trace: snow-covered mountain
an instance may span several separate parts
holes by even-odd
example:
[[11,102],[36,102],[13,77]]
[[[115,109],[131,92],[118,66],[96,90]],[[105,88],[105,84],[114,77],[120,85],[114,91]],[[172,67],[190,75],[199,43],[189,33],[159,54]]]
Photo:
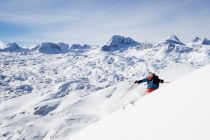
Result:
[[210,40],[209,40],[206,38],[205,37],[202,41],[202,44],[205,45],[210,45]]
[[40,52],[46,54],[60,54],[72,52],[77,53],[82,53],[87,51],[91,49],[91,46],[86,44],[82,45],[78,44],[72,44],[71,46],[68,44],[62,42],[55,44],[57,43],[45,42],[44,42],[39,45],[38,45],[31,49],[31,52]]
[[[135,80],[143,78],[148,71],[153,71],[168,81],[173,81],[179,78],[185,74],[197,68],[210,64],[210,48],[205,45],[199,44],[190,44],[186,45],[161,43],[157,44],[143,42],[139,43],[130,38],[117,36],[117,40],[116,37],[106,44],[112,48],[104,51],[103,47],[87,45],[70,45],[63,43],[42,43],[23,55],[15,52],[11,53],[7,51],[0,52],[0,121],[0,139],[6,140],[11,139],[67,139],[84,127],[94,122],[99,120],[110,113],[118,110],[119,108],[113,109],[111,101],[116,98],[114,94],[123,93]],[[105,111],[104,108],[109,108],[109,112]]]
[[93,46],[85,44],[84,45],[76,44],[72,44],[70,48],[70,51],[76,53],[84,53],[88,51],[92,48],[93,48]]
[[193,39],[193,43],[199,45],[210,45],[210,40],[209,40],[206,38],[200,39],[199,37],[195,37],[197,38]]
[[80,50],[87,49],[91,49],[91,46],[86,44],[82,45],[78,44],[73,44],[70,49],[75,50]]
[[163,41],[163,44],[173,44],[184,45],[184,43],[180,41],[178,37],[174,35],[169,36],[168,38]]
[[0,42],[0,49],[1,49],[5,48],[6,44],[5,42],[1,41]]
[[114,35],[116,36],[112,36],[112,37],[108,43],[101,48],[103,49],[101,50],[110,52],[117,51],[121,51],[121,52],[126,50],[131,47],[135,47],[139,45],[140,45],[140,43],[136,41],[131,38],[118,35]]
[[13,43],[8,43],[0,42],[0,52],[28,52],[29,50],[30,49],[23,48],[18,45],[19,44]]
[[208,86],[210,74],[210,66],[209,66],[198,70],[197,70],[172,83],[167,86],[156,91],[152,94],[146,96],[140,97],[139,101],[135,102],[135,106],[122,110],[107,118],[94,124],[78,133],[70,139],[75,140],[82,140],[86,139],[97,140],[110,140],[114,139],[127,140],[129,139],[134,140],[138,140],[142,139],[147,140],[187,140],[196,140],[200,139],[205,140],[210,140],[210,134],[209,132],[210,128],[210,122],[209,118],[210,114],[210,87]]
[[198,37],[196,37],[191,41],[194,43],[198,42],[202,42],[202,39]]
[[31,51],[38,51],[42,53],[49,54],[56,54],[65,53],[69,52],[69,45],[64,43],[57,43],[57,44],[49,42],[44,42],[39,45],[37,45],[34,49],[33,47]]

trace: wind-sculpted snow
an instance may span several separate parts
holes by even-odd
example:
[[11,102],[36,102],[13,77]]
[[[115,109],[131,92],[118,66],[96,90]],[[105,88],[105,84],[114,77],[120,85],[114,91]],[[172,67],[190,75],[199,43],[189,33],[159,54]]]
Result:
[[54,110],[58,107],[59,104],[57,103],[53,103],[52,105],[52,102],[43,101],[45,102],[40,102],[42,103],[38,106],[34,107],[35,113],[34,111],[34,115],[39,115],[44,116],[48,114],[50,114],[48,113]]
[[[135,46],[126,48],[121,51],[104,51],[99,46],[81,45],[75,45],[69,46],[63,43],[53,44],[50,43],[43,46],[43,51],[40,51],[40,46],[33,49],[26,53],[12,52],[0,52],[0,135],[0,139],[6,140],[21,139],[67,139],[76,132],[83,128],[107,115],[104,110],[107,106],[107,102],[111,101],[118,95],[123,94],[135,80],[143,78],[148,71],[152,71],[158,74],[169,73],[165,79],[170,80],[169,76],[173,77],[172,80],[176,79],[190,71],[196,68],[209,64],[210,60],[210,52],[209,48],[200,44],[193,44],[189,46],[176,44],[156,44],[143,42]],[[133,40],[124,38],[116,44],[135,44]],[[179,69],[180,74],[176,73]],[[180,71],[185,71],[183,74]]]

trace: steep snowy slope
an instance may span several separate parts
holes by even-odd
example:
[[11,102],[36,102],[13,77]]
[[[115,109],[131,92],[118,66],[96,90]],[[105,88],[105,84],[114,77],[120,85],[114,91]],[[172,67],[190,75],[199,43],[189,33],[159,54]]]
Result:
[[117,113],[81,131],[71,138],[73,140],[82,140],[86,139],[97,140],[142,140],[140,139],[147,140],[196,140],[200,139],[205,140],[210,140],[210,134],[209,132],[210,128],[210,101],[210,89],[209,85],[210,79],[209,80],[210,74],[210,66],[203,68],[198,70],[191,73],[163,88],[156,91],[152,94],[143,97],[131,108],[117,112]]

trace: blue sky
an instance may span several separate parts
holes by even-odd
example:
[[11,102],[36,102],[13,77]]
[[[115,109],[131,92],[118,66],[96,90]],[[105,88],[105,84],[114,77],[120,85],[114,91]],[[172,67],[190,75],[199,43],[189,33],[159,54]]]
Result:
[[103,45],[114,35],[118,34],[131,37],[139,41],[151,41],[155,42],[160,41],[173,34],[177,35],[183,42],[189,42],[196,36],[205,37],[210,38],[210,7],[209,9],[210,2],[206,0],[149,0],[72,0],[1,0],[0,5],[0,40],[5,41],[10,41],[25,45],[30,44],[37,44],[44,41],[59,42],[88,44],[99,45]]

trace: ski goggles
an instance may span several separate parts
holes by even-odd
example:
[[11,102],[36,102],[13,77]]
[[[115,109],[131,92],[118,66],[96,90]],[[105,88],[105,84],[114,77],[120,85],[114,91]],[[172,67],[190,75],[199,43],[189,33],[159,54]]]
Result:
[[151,80],[153,77],[153,75],[148,75],[147,78],[149,80]]

